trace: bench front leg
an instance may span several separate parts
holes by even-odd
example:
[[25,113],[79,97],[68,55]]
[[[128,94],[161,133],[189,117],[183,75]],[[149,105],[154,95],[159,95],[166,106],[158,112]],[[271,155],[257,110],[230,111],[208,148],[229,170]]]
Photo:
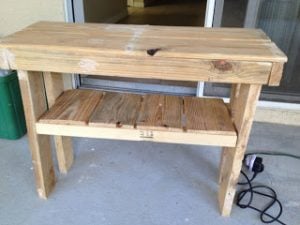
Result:
[[[54,136],[55,147],[56,151],[58,164],[60,172],[66,174],[72,165],[74,159],[72,143],[72,137]],[[54,104],[57,98],[58,97],[63,93],[64,89],[63,78],[63,74],[57,73],[48,72],[44,72],[44,79],[45,85],[48,104],[49,109]]]
[[223,148],[220,166],[220,174],[219,181],[220,185],[219,190],[219,203],[221,214],[224,216],[229,216],[231,211],[233,202],[235,197],[236,187],[242,166],[242,162],[249,138],[257,103],[260,93],[261,89],[261,85],[247,84],[239,84],[237,85],[233,85],[232,92],[230,100],[230,109],[232,118],[236,128],[238,136],[237,141],[236,147],[232,148]]
[[37,190],[39,197],[43,198],[47,198],[51,192],[55,185],[55,175],[52,158],[50,143],[50,137],[46,135],[39,135],[36,131],[35,124],[40,116],[47,110],[47,104],[42,73],[40,72],[18,71],[18,75],[19,79],[25,113],[28,136],[35,176]]

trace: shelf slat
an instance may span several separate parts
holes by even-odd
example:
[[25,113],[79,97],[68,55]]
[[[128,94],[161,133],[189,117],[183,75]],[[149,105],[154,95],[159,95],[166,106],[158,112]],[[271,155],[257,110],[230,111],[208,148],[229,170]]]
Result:
[[237,135],[226,106],[221,99],[210,99],[190,97],[167,96],[161,95],[142,95],[119,93],[104,92],[92,90],[69,90],[62,94],[50,110],[42,116],[36,125],[38,133],[42,134],[55,135],[113,139],[128,140],[143,140],[159,142],[212,145],[223,146],[235,146]]
[[91,126],[117,127],[126,127],[133,128],[140,106],[141,100],[141,96],[137,95],[123,93],[123,94],[111,92],[106,92],[102,100],[95,110],[90,119],[89,124]]
[[68,90],[63,93],[57,100],[51,109],[47,112],[45,116],[42,116],[41,120],[45,123],[70,124],[79,124],[83,125],[87,124],[92,113],[102,97],[103,92],[84,90]]

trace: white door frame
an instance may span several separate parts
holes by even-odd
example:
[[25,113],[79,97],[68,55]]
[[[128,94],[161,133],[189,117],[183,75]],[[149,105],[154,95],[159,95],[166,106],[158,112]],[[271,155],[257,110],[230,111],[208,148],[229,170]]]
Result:
[[[213,27],[213,23],[214,17],[215,6],[216,0],[207,0],[206,8],[205,19],[204,27],[211,28]],[[200,97],[204,96],[204,82],[198,82],[197,87],[196,97]]]
[[[80,23],[84,23],[85,18],[84,17],[84,5],[83,1],[85,0],[64,0],[65,17],[65,21],[68,22],[72,23],[73,22]],[[73,12],[74,10],[74,14],[73,16]],[[73,6],[72,4],[73,2]]]

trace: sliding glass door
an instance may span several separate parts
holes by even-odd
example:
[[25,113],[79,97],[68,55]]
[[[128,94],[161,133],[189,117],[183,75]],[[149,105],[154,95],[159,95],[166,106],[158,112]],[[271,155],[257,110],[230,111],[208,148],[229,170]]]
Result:
[[[215,12],[213,25],[216,27],[218,26],[225,27],[235,27],[258,28],[262,29],[287,55],[289,59],[288,63],[285,66],[283,78],[279,87],[264,87],[261,99],[270,101],[291,102],[300,103],[300,0],[220,0],[216,0]],[[209,84],[205,86],[204,94],[209,95],[215,95],[224,96],[228,95],[229,91],[227,85]]]

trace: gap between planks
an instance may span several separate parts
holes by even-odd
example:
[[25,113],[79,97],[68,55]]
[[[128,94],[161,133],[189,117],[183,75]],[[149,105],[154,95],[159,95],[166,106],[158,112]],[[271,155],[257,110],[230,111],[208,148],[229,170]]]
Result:
[[143,95],[85,90],[69,90],[59,97],[53,107],[39,119],[40,123],[72,125],[84,125],[100,127],[142,129],[200,133],[204,132],[208,133],[234,135],[237,136],[226,106],[221,99],[187,97],[161,95]]

